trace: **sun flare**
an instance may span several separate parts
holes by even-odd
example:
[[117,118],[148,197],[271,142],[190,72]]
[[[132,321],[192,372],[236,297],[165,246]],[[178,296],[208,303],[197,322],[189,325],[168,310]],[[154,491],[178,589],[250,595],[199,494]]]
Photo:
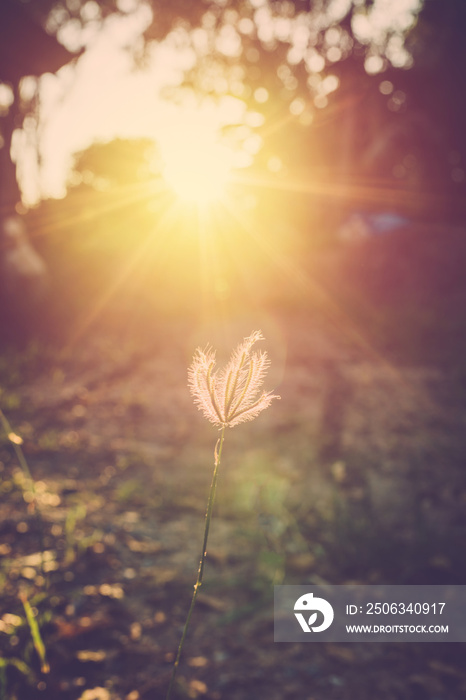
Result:
[[161,152],[163,163],[163,173],[165,181],[181,200],[202,204],[206,204],[220,199],[224,196],[231,172],[232,166],[232,152],[220,142],[215,131],[208,127],[186,117],[182,123],[175,124],[160,142]]
[[221,198],[224,193],[228,179],[229,171],[228,163],[222,159],[221,153],[212,147],[208,148],[198,144],[191,144],[187,147],[175,149],[168,154],[164,169],[164,177],[169,185],[181,199],[201,203],[207,203]]

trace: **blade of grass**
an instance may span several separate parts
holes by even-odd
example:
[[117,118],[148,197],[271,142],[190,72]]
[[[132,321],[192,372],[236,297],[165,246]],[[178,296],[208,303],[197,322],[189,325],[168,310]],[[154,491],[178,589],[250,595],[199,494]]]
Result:
[[34,646],[41,663],[41,672],[45,674],[49,673],[50,668],[46,658],[46,652],[45,645],[42,639],[39,626],[25,592],[23,589],[19,595],[25,612],[26,618],[31,634]]
[[40,567],[47,586],[49,581],[45,575],[43,554],[44,550],[44,544],[43,521],[35,487],[35,482],[32,476],[25,456],[21,446],[22,442],[22,438],[14,432],[9,421],[0,408],[0,422],[16,454],[19,463],[29,483],[29,491],[32,495],[32,502],[27,500],[26,495],[26,488],[23,487],[23,497],[28,505],[28,510],[33,513],[35,512],[37,519],[39,544],[42,555]]
[[35,484],[30,471],[28,464],[21,447],[22,439],[13,430],[7,418],[0,408],[0,421],[5,432],[15,452],[19,463],[29,482],[29,487],[33,497],[33,507],[37,508],[37,495],[35,489]]

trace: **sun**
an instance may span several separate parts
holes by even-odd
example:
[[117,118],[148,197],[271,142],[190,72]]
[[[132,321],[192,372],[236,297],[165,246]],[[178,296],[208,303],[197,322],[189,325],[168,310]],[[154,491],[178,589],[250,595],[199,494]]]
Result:
[[208,123],[203,123],[191,113],[187,112],[182,119],[171,125],[160,141],[161,154],[163,163],[162,170],[166,183],[182,201],[203,205],[218,201],[224,197],[233,166],[233,153],[219,138],[219,132]]
[[166,153],[163,174],[167,183],[182,200],[203,204],[219,200],[224,195],[230,172],[230,167],[223,151],[214,144],[198,143],[193,142],[188,144],[180,144]]

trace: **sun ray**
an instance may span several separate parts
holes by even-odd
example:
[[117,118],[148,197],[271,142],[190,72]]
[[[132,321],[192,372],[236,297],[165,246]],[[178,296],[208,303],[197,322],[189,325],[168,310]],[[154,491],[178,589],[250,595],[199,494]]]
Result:
[[[69,352],[76,343],[102,314],[105,309],[130,276],[140,272],[139,265],[146,263],[147,259],[154,260],[156,252],[168,248],[171,244],[170,235],[178,219],[178,210],[172,203],[166,210],[158,222],[147,236],[136,248],[115,278],[101,294],[90,309],[76,322],[63,352]],[[136,225],[133,220],[132,225]]]
[[304,178],[289,178],[285,180],[280,178],[255,174],[236,173],[232,179],[234,184],[244,187],[249,187],[301,194],[313,195],[340,201],[349,201],[354,208],[366,205],[374,206],[379,205],[385,208],[396,207],[408,211],[414,210],[427,206],[438,207],[444,203],[444,196],[439,194],[409,191],[375,182],[372,177],[370,182],[353,184],[334,181],[328,182],[308,177]]
[[65,206],[60,208],[60,216],[53,219],[49,216],[39,219],[32,232],[33,237],[41,237],[51,235],[60,232],[65,236],[69,228],[76,226],[92,225],[96,220],[131,208],[142,207],[153,203],[155,199],[167,194],[167,189],[164,183],[159,180],[155,180],[147,183],[131,183],[112,188],[110,198],[92,199],[92,209],[86,208],[90,200],[90,193],[87,191],[70,193],[64,201]]
[[277,251],[268,243],[264,233],[258,235],[254,221],[248,222],[244,216],[240,216],[237,210],[230,209],[229,213],[260,248],[276,267],[299,292],[305,294],[307,298],[317,299],[328,319],[336,324],[343,333],[370,357],[381,365],[395,377],[401,380],[401,376],[392,363],[387,360],[374,346],[367,338],[355,320],[349,316],[345,309],[337,302],[318,280],[314,279],[300,267],[296,260],[292,262]]

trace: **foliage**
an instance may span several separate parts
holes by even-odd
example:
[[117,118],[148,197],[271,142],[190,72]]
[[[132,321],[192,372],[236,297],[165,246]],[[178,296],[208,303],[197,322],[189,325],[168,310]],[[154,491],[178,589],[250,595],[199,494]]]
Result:
[[[153,0],[104,0],[97,2],[42,0],[25,4],[58,38],[76,49],[84,47],[113,14],[129,15],[137,9],[147,13],[146,26],[140,40],[131,47],[136,68],[147,68],[155,42],[164,42],[168,49],[183,55],[184,78],[164,95],[175,103],[191,91],[197,98],[219,100],[227,95],[240,99],[263,125],[253,129],[267,139],[267,149],[256,155],[256,166],[264,171],[273,155],[283,162],[282,176],[309,176],[321,183],[351,183],[353,199],[370,181],[372,202],[382,207],[387,198],[387,186],[418,192],[434,192],[437,198],[456,196],[445,205],[459,217],[463,212],[459,202],[465,189],[464,164],[466,145],[463,127],[466,104],[458,88],[466,58],[460,36],[466,21],[463,4],[457,0],[409,2],[391,9],[383,2],[319,0],[313,1],[235,0],[196,2]],[[234,143],[246,137],[243,124],[229,124],[224,135]],[[96,171],[94,184],[103,185]],[[92,158],[90,171],[99,170]]]
[[156,147],[153,141],[146,139],[116,139],[110,142],[93,144],[87,149],[76,154],[71,175],[71,183],[73,187],[78,187],[80,183],[85,187],[102,191],[114,187],[142,183],[154,178],[154,169],[150,162],[156,161]]
[[[40,0],[34,4],[26,3],[29,12],[43,23],[48,31],[73,50],[84,49],[88,40],[112,14],[128,14],[141,7],[150,8],[150,14],[144,34],[144,46],[132,48],[135,62],[143,66],[152,43],[167,40],[187,57],[185,85],[191,85],[200,94],[219,96],[230,93],[253,104],[265,102],[270,92],[271,98],[268,110],[273,112],[276,101],[291,103],[297,99],[315,99],[319,107],[325,106],[332,81],[325,80],[325,76],[336,71],[337,75],[347,73],[346,65],[350,58],[372,73],[378,73],[389,66],[406,67],[411,66],[411,56],[402,43],[414,24],[422,2],[413,0],[402,13],[388,13],[379,2],[350,0],[338,3],[333,0],[320,0],[309,3],[302,0],[278,2],[274,0],[213,0],[191,3],[184,0],[137,0],[126,2],[119,0],[102,0],[98,2]],[[302,108],[299,100],[294,106],[295,112]]]

